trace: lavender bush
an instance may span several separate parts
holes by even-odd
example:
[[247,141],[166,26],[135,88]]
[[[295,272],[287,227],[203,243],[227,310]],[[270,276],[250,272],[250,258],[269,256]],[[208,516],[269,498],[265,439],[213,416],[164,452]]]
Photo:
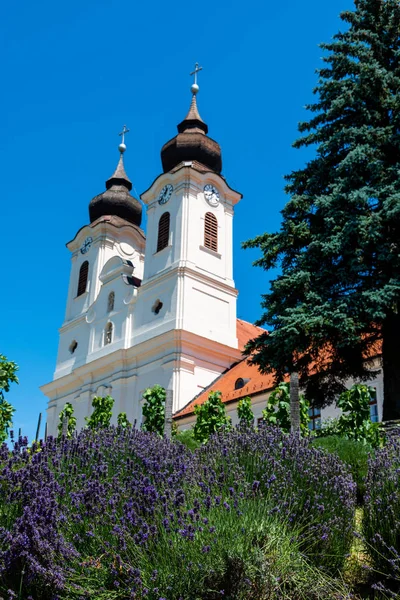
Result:
[[[366,484],[367,493],[365,499],[364,515],[362,527],[364,536],[372,561],[372,565],[379,578],[385,578],[389,585],[400,591],[400,439],[397,435],[388,439],[385,447],[376,451],[376,455],[370,459]],[[400,597],[396,595],[392,597]]]
[[308,440],[285,434],[278,427],[264,427],[257,431],[240,427],[230,433],[217,435],[200,451],[204,456],[202,462],[209,465],[217,481],[224,481],[225,486],[233,485],[241,477],[260,499],[269,504],[271,512],[279,516],[290,525],[302,530],[300,540],[303,551],[314,564],[334,573],[342,567],[352,543],[355,510],[356,488],[347,468],[336,456],[327,454],[311,446]]
[[[333,535],[346,539],[351,528],[354,490],[347,474],[339,474],[341,464],[300,442],[269,428],[261,433],[243,429],[216,436],[207,445],[192,453],[179,443],[172,443],[156,435],[128,428],[109,427],[98,430],[85,430],[71,439],[53,440],[27,448],[27,439],[20,439],[10,452],[4,444],[0,451],[0,590],[6,598],[45,600],[121,599],[176,600],[212,600],[223,596],[227,599],[276,599],[281,598],[323,600],[349,597],[343,586],[310,565],[304,553],[318,565],[323,564],[323,551],[331,554],[329,561],[337,567],[340,563],[339,553],[346,551],[343,541],[333,544]],[[337,507],[335,519],[331,509],[335,502]]]

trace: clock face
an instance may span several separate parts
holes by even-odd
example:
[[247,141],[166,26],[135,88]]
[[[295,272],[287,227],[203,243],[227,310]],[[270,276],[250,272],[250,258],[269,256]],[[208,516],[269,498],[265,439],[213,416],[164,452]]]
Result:
[[217,206],[219,203],[220,196],[218,191],[216,187],[211,184],[207,184],[204,188],[204,195],[207,202],[212,206]]
[[163,187],[158,197],[158,201],[160,205],[167,203],[171,196],[172,195],[173,187],[171,184],[168,184]]
[[80,249],[81,253],[84,254],[88,252],[93,241],[92,237],[87,237]]

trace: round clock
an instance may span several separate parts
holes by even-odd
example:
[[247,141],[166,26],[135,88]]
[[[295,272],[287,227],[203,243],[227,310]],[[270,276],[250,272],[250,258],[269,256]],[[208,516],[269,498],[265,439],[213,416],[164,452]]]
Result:
[[80,249],[80,251],[83,255],[84,254],[89,251],[91,245],[93,241],[92,237],[87,237]]
[[219,204],[219,200],[220,198],[219,193],[216,187],[211,184],[206,184],[204,188],[204,195],[207,202],[212,206],[216,206]]
[[158,201],[160,205],[167,203],[171,196],[172,195],[173,187],[171,184],[168,184],[163,187],[158,197]]

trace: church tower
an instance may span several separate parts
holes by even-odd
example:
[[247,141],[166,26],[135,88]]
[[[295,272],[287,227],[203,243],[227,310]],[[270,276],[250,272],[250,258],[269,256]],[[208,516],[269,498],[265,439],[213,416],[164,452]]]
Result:
[[[233,279],[233,252],[232,223],[235,204],[240,200],[241,195],[229,187],[221,173],[222,167],[221,149],[217,142],[208,136],[208,127],[200,116],[197,105],[198,86],[196,80],[191,89],[192,99],[188,114],[178,126],[178,134],[164,145],[161,151],[163,172],[140,197],[147,207],[147,234],[144,276],[137,303],[134,321],[133,345],[163,345],[164,386],[174,390],[174,410],[178,410],[207,385],[240,358],[236,333],[236,309],[237,293]],[[196,64],[195,75],[199,72]]]
[[189,113],[178,126],[178,134],[162,147],[161,156],[163,171],[140,197],[147,208],[147,240],[141,228],[142,206],[131,194],[132,184],[124,169],[123,156],[125,149],[124,136],[128,130],[124,127],[118,167],[106,184],[106,190],[91,200],[89,207],[90,224],[82,227],[67,246],[71,253],[71,271],[65,319],[60,331],[59,351],[53,381],[41,388],[48,398],[48,432],[56,435],[58,416],[67,401],[74,406],[78,428],[84,426],[84,418],[90,414],[92,396],[110,394],[115,400],[113,421],[119,412],[126,412],[129,420],[140,425],[142,392],[157,383],[173,392],[173,411],[180,409],[241,357],[236,334],[236,307],[237,291],[234,287],[232,257],[232,222],[235,205],[242,195],[230,188],[222,174],[221,148],[208,134],[208,128],[197,109],[197,75],[200,69],[196,64]]
[[76,413],[78,428],[85,424],[84,418],[91,412],[92,396],[110,393],[115,375],[111,376],[111,372],[120,369],[113,364],[118,362],[124,350],[130,342],[130,325],[133,307],[143,274],[145,250],[145,235],[141,228],[142,212],[141,203],[131,195],[132,183],[125,171],[123,157],[126,147],[124,137],[128,131],[124,125],[119,151],[120,155],[116,170],[106,182],[106,190],[92,199],[89,205],[89,224],[81,228],[67,246],[71,254],[71,269],[64,322],[59,332],[59,346],[53,381],[40,388],[48,398],[47,421],[49,434],[55,435],[59,414],[66,402],[71,402]]

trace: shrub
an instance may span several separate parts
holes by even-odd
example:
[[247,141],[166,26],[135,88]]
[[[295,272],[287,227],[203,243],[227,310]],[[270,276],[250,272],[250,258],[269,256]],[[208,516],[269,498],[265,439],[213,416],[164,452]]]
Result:
[[112,409],[114,404],[114,400],[111,396],[107,395],[106,397],[94,397],[92,401],[92,405],[94,409],[92,414],[88,417],[85,417],[86,422],[89,429],[95,429],[99,428],[108,427],[110,424],[112,416]]
[[366,488],[365,482],[368,471],[368,459],[373,450],[372,446],[361,441],[352,440],[342,437],[336,435],[319,438],[313,440],[313,446],[323,449],[331,453],[337,454],[342,461],[347,464],[350,469],[351,474],[357,486],[357,500],[359,504],[363,503]]
[[[276,425],[282,429],[285,433],[289,433],[291,430],[290,407],[290,384],[286,382],[278,385],[271,393],[268,399],[266,408],[262,412],[263,418],[266,423],[270,425]],[[309,404],[303,395],[300,395],[300,429],[303,436],[309,434],[308,425],[310,420],[308,412],[309,408]]]
[[74,409],[71,403],[67,402],[64,407],[60,413],[59,417],[59,421],[58,428],[59,436],[60,438],[63,434],[65,420],[67,420],[66,427],[66,435],[69,439],[72,437],[76,427],[76,418],[74,415]]
[[272,514],[277,514],[284,522],[297,529],[302,529],[301,548],[310,561],[332,573],[341,568],[348,553],[353,539],[356,487],[350,475],[341,461],[336,457],[313,447],[308,440],[285,434],[277,427],[261,427],[259,432],[240,427],[229,433],[213,436],[207,445],[198,450],[202,455],[202,464],[207,465],[223,488],[228,490],[240,477],[260,497],[260,501],[267,502]]
[[[259,433],[244,429],[214,436],[209,444],[193,452],[164,438],[128,427],[102,427],[94,430],[87,428],[71,439],[48,439],[37,452],[27,453],[25,440],[18,441],[11,454],[4,444],[0,451],[0,592],[45,600],[57,598],[64,600],[124,600],[128,599],[167,600],[213,600],[221,596],[233,600],[274,599],[309,600],[330,600],[347,597],[344,587],[308,563],[310,558],[319,565],[318,549],[324,549],[336,565],[338,546],[333,544],[333,537],[347,536],[347,516],[351,503],[348,476],[338,474],[339,461],[275,429]],[[331,518],[331,507],[334,500],[341,509],[334,522]]]
[[337,406],[343,411],[337,421],[337,426],[338,434],[359,441],[370,444],[375,447],[380,446],[379,424],[372,422],[370,416],[370,403],[371,397],[375,397],[376,393],[375,388],[360,384],[356,384],[349,390],[347,390],[340,395]]
[[238,416],[240,422],[243,422],[249,426],[253,425],[254,421],[254,414],[251,408],[251,397],[245,397],[240,400],[238,404],[237,412]]
[[207,442],[210,436],[222,429],[230,427],[230,419],[226,414],[226,409],[224,404],[221,399],[221,393],[218,391],[210,393],[207,400],[202,404],[195,406],[196,423],[194,427],[194,436],[197,441],[203,443]]
[[124,428],[131,427],[131,423],[129,421],[125,412],[122,412],[118,414],[117,419],[117,423],[119,427]]
[[161,386],[157,384],[150,388],[146,389],[143,394],[143,398],[145,401],[143,405],[142,412],[145,419],[142,425],[144,431],[156,433],[160,436],[163,436],[165,424],[165,412],[166,390]]
[[394,437],[389,439],[385,447],[376,451],[376,456],[369,459],[369,467],[366,482],[366,491],[363,522],[362,526],[364,537],[370,553],[374,568],[381,574],[385,575],[397,585],[397,591],[400,591],[400,438]]

